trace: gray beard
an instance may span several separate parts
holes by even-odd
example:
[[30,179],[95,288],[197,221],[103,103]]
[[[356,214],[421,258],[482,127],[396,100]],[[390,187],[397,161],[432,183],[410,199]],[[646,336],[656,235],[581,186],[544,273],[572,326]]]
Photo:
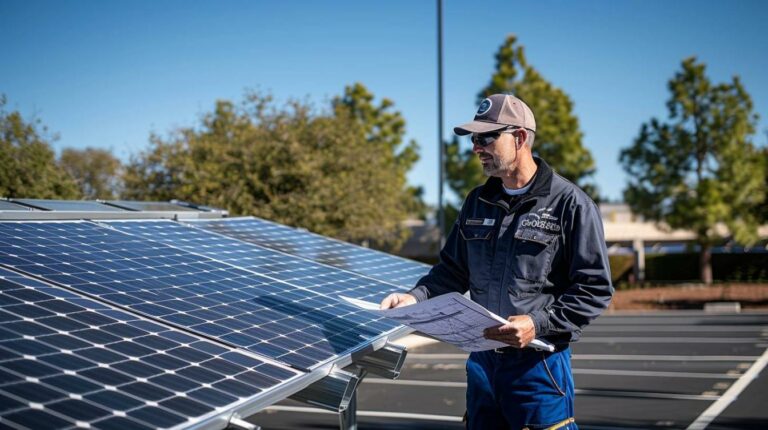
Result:
[[488,177],[497,176],[503,173],[506,169],[502,168],[500,162],[494,158],[490,162],[489,164],[485,164],[481,167],[483,167],[483,174]]

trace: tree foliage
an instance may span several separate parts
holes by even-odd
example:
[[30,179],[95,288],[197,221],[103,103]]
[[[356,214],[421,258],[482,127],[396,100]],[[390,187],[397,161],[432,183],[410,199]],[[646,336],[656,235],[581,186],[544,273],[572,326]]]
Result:
[[39,120],[26,121],[18,111],[5,111],[6,100],[4,96],[0,96],[0,196],[14,198],[70,199],[79,197],[78,189],[73,179],[59,167],[49,141],[44,136],[48,131]]
[[[509,35],[496,53],[496,69],[489,82],[478,94],[478,103],[488,95],[500,93],[513,94],[526,102],[535,114],[537,125],[533,152],[545,159],[550,166],[560,174],[580,186],[597,201],[597,188],[588,180],[595,171],[595,164],[590,152],[582,144],[583,135],[580,129],[578,119],[573,112],[573,102],[566,93],[549,82],[527,61],[523,46],[517,43],[517,36]],[[463,148],[459,140],[455,138],[446,143],[446,174],[449,187],[459,196],[463,198],[472,188],[485,182],[481,164],[471,148]],[[446,209],[447,220],[456,212],[456,208],[450,207]]]
[[649,219],[666,223],[670,228],[680,228],[694,231],[702,250],[701,269],[702,280],[711,283],[710,247],[718,238],[715,229],[716,224],[725,223],[737,242],[751,244],[757,239],[756,229],[758,224],[756,208],[764,202],[764,157],[751,141],[758,115],[753,113],[752,100],[737,76],[730,83],[713,84],[705,74],[705,65],[692,58],[683,60],[681,68],[668,83],[670,95],[667,105],[669,118],[665,121],[654,118],[643,124],[633,144],[621,152],[620,161],[631,179],[623,195],[634,211]]
[[93,148],[78,149],[67,148],[62,151],[60,158],[60,164],[76,182],[83,197],[87,199],[114,199],[119,195],[121,162],[108,150]]
[[478,95],[478,101],[492,94],[501,93],[512,93],[526,102],[534,113],[537,125],[533,150],[561,175],[582,187],[596,198],[596,189],[585,181],[595,172],[595,164],[590,152],[582,144],[583,133],[581,132],[578,119],[573,112],[573,102],[565,92],[548,81],[527,62],[523,45],[516,45],[518,39],[513,35],[509,35],[496,54],[496,70],[489,83]]
[[405,181],[407,173],[419,159],[419,148],[416,140],[411,140],[406,144],[404,140],[406,129],[406,122],[399,111],[394,110],[394,101],[384,97],[377,106],[374,102],[374,96],[361,82],[345,87],[343,96],[337,97],[332,101],[335,115],[342,118],[346,117],[356,122],[363,130],[369,145],[381,146],[386,154],[392,154],[393,158],[392,163],[396,176],[402,180],[402,184],[397,187],[406,191],[403,195],[403,205],[407,212],[412,216],[423,218],[426,216],[427,207],[422,198],[424,192],[422,187],[415,187],[408,185]]
[[[454,135],[451,140],[445,143],[445,173],[446,181],[450,189],[458,196],[463,199],[475,187],[481,184],[485,181],[481,163],[477,159],[476,155],[473,154],[471,149],[462,150],[459,138]],[[446,222],[444,224],[445,229],[444,234],[448,234],[452,226],[453,222],[457,217],[459,213],[459,206],[450,203],[445,206],[444,218]]]
[[[763,189],[764,199],[764,204],[758,206],[756,210],[756,215],[759,221],[759,223],[763,225],[768,224],[768,146],[762,148],[762,158],[764,173]],[[766,135],[768,136],[768,131],[766,131]]]
[[124,197],[136,199],[165,200],[175,198],[225,208],[234,214],[257,216],[357,243],[366,242],[379,248],[396,249],[406,239],[406,231],[400,227],[413,196],[405,185],[405,174],[415,159],[413,144],[398,152],[398,142],[405,124],[389,102],[383,101],[376,107],[362,84],[347,89],[343,97],[336,99],[330,111],[316,113],[308,104],[296,101],[278,107],[269,96],[250,93],[240,105],[220,100],[213,111],[204,115],[199,126],[179,129],[167,137],[152,135],[149,149],[134,157],[126,167]]

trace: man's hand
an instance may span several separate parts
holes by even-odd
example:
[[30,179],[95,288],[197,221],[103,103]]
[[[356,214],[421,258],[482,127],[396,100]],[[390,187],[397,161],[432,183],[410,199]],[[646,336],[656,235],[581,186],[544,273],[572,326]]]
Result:
[[535,327],[532,318],[527,315],[517,315],[508,317],[508,323],[495,327],[485,329],[484,334],[485,338],[502,342],[517,348],[525,348],[535,337]]
[[416,297],[406,293],[393,293],[389,295],[381,302],[380,307],[381,310],[387,309],[394,308],[411,305],[417,303]]

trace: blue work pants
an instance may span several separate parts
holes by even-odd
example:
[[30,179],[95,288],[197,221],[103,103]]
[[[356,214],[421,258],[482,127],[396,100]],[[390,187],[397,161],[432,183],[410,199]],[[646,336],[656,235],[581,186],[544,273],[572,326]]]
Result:
[[559,430],[574,430],[578,428],[574,420],[574,387],[570,361],[570,347],[554,353],[537,351],[529,348],[523,349],[504,348],[501,353],[494,350],[471,353],[467,362],[467,429],[492,430],[496,429],[513,430],[527,429],[532,430],[555,428]]

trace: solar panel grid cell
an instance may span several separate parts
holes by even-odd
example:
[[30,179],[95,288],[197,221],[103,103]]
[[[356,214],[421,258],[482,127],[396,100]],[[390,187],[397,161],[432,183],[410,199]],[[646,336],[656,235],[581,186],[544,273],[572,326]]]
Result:
[[[233,267],[228,264],[137,236],[123,233],[86,222],[0,222],[0,263],[66,286],[201,334],[281,361],[303,369],[311,368],[360,347],[397,326],[389,322],[372,320],[371,315],[326,296],[315,294],[278,280]],[[183,227],[167,220],[164,225]]]
[[262,361],[234,350],[122,311],[76,294],[0,268],[0,418],[0,422],[13,428],[26,427],[35,429],[72,428],[88,423],[93,428],[145,428],[172,427],[191,423],[300,376],[300,372]]
[[428,265],[409,260],[382,252],[335,240],[309,232],[296,229],[283,225],[251,217],[209,220],[188,220],[184,223],[248,242],[253,243],[328,265],[351,271],[402,287],[410,288],[430,270]]

